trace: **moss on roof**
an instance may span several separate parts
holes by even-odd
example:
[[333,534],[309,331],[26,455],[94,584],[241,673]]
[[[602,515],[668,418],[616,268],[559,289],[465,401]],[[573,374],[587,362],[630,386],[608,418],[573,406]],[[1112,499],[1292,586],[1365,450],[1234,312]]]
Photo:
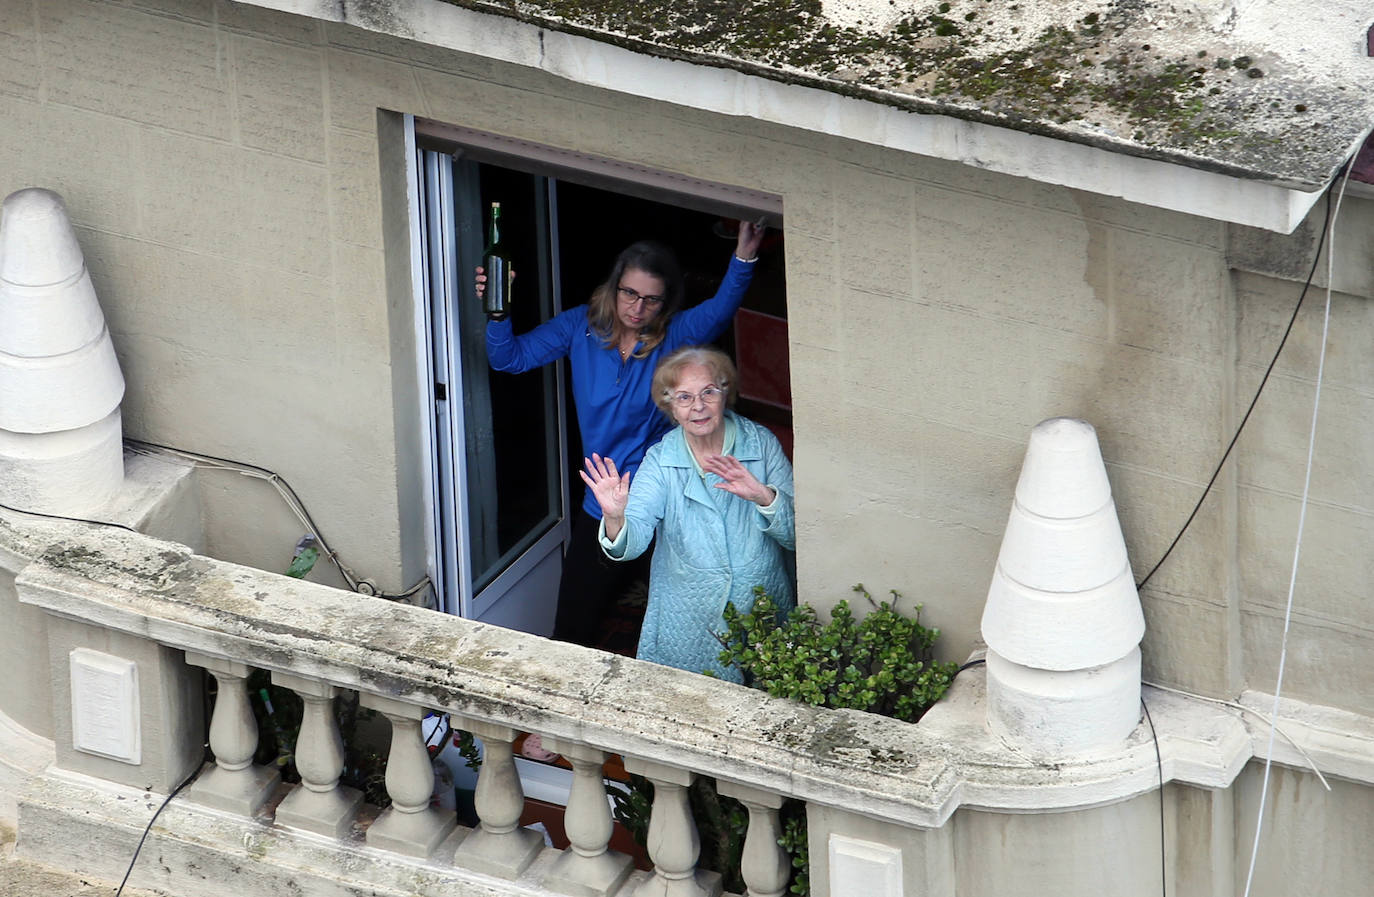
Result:
[[[1306,31],[1265,32],[1261,44],[1238,29],[1208,20],[1213,10],[1129,0],[899,0],[836,0],[827,10],[819,0],[681,0],[661,4],[630,0],[447,0],[457,5],[501,14],[656,55],[731,68],[921,112],[949,115],[1213,170],[1308,187],[1324,183],[1374,121],[1374,60],[1359,60],[1353,47],[1359,26],[1351,20],[1348,59],[1307,58]],[[1326,9],[1356,0],[1318,0]]]

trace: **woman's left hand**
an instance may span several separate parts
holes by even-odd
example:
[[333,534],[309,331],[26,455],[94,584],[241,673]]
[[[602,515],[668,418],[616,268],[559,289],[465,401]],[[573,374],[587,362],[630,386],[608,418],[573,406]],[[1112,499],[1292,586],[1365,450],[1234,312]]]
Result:
[[759,222],[739,220],[737,243],[735,255],[742,260],[756,260],[766,230],[761,218]]
[[715,488],[722,489],[765,508],[772,503],[776,495],[774,490],[760,483],[748,469],[733,456],[713,454],[705,457],[702,461],[702,469],[721,478],[722,482],[715,484]]

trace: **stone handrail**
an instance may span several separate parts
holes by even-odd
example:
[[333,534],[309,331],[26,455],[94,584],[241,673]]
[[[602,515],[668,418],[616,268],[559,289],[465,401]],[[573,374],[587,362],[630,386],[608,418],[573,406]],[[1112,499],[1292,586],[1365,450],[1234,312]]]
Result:
[[[788,796],[883,820],[909,824],[929,817],[930,805],[914,797],[945,764],[935,751],[912,750],[915,728],[880,717],[808,707],[713,679],[407,606],[377,600],[196,555],[183,546],[123,531],[58,526],[52,539],[0,529],[21,601],[94,635],[115,634],[179,652],[180,668],[199,667],[214,676],[218,688],[208,736],[214,757],[187,792],[187,801],[250,821],[266,814],[281,827],[326,837],[346,850],[363,797],[339,782],[345,753],[331,703],[341,689],[357,690],[362,705],[380,712],[392,726],[385,785],[392,805],[364,824],[366,845],[395,855],[515,882],[532,876],[544,890],[590,896],[622,893],[713,897],[721,892],[720,876],[696,869],[700,846],[686,791],[699,774],[715,778],[720,792],[744,803],[749,821],[740,871],[750,897],[780,897],[788,883],[790,862],[779,846],[780,808]],[[518,826],[525,800],[512,755],[513,742],[524,731],[537,732],[573,765],[573,785],[564,819],[571,847],[536,867],[544,838]],[[479,829],[458,828],[453,814],[430,806],[434,777],[419,723],[427,710],[440,710],[483,741],[484,755],[475,797]],[[252,764],[258,734],[245,683],[255,667],[301,697],[305,708],[294,751],[301,784],[284,790],[276,770]],[[653,874],[634,873],[630,858],[608,849],[612,824],[602,785],[602,765],[611,752],[655,786],[647,843]],[[191,763],[193,724],[181,723],[181,745],[162,750],[170,765]],[[140,775],[117,765],[89,768],[69,752],[74,768],[128,784]],[[152,729],[177,730],[178,726],[153,714]],[[183,694],[194,679],[181,673]]]
[[[938,830],[960,806],[1022,813],[1095,806],[1150,792],[1162,780],[1224,789],[1259,750],[1256,732],[1232,713],[1192,698],[1146,689],[1161,754],[1143,724],[1118,749],[1049,762],[1014,751],[987,731],[981,670],[961,674],[948,697],[916,726],[864,713],[810,707],[709,678],[210,559],[179,545],[124,531],[69,524],[11,526],[0,516],[0,564],[15,571],[19,599],[69,626],[146,643],[215,675],[220,689],[210,733],[217,763],[197,780],[188,798],[250,819],[277,786],[272,774],[250,764],[256,737],[243,686],[250,667],[269,670],[275,682],[300,694],[306,709],[295,753],[302,782],[274,808],[278,824],[333,839],[342,846],[359,797],[338,784],[342,747],[329,705],[338,689],[354,690],[392,724],[387,786],[393,805],[365,831],[367,844],[395,857],[451,856],[452,867],[512,881],[534,868],[544,888],[565,893],[621,894],[627,861],[607,849],[609,824],[599,767],[610,752],[656,785],[649,846],[656,873],[630,882],[636,893],[714,894],[720,885],[696,872],[697,837],[685,805],[685,787],[698,774],[715,778],[720,792],[742,800],[751,818],[742,873],[752,895],[763,897],[785,887],[786,863],[776,848],[778,808],[786,797],[806,801],[817,895],[838,894],[824,851],[843,830],[858,832],[857,855],[869,862],[874,840],[908,851],[917,832]],[[574,785],[565,818],[572,847],[532,867],[541,845],[517,824],[522,798],[510,751],[519,732],[537,732],[572,764]],[[418,728],[425,710],[440,710],[483,740],[486,753],[476,801],[481,828],[468,832],[427,806],[433,777]],[[1365,747],[1373,737],[1318,708],[1290,710],[1300,738],[1323,765],[1359,781],[1374,778]],[[935,880],[951,861],[948,844],[938,839],[930,871]],[[1324,732],[1361,732],[1354,747]],[[71,744],[58,737],[58,767]],[[1275,759],[1288,760],[1289,747],[1281,742]]]
[[[0,562],[28,561],[17,581],[23,603],[210,657],[224,658],[410,704],[678,768],[703,771],[722,781],[781,794],[885,822],[925,827],[940,827],[959,806],[1015,810],[1069,808],[1117,800],[1149,791],[1157,778],[1155,751],[1148,728],[1142,724],[1121,750],[1049,763],[1022,756],[988,735],[981,708],[982,684],[978,669],[960,676],[947,698],[916,725],[858,712],[811,707],[702,676],[396,603],[368,600],[347,592],[194,554],[184,546],[122,531],[74,528],[45,537],[0,526]],[[1250,731],[1236,718],[1184,697],[1149,691],[1168,778],[1208,787],[1223,787],[1255,752]]]
[[18,577],[22,601],[90,624],[134,634],[199,655],[238,662],[416,706],[447,711],[474,722],[508,726],[676,768],[706,771],[718,779],[905,824],[938,824],[947,790],[943,753],[911,725],[866,714],[810,707],[702,676],[395,603],[363,599],[351,593],[195,555],[183,546],[122,532],[101,532],[49,544]]

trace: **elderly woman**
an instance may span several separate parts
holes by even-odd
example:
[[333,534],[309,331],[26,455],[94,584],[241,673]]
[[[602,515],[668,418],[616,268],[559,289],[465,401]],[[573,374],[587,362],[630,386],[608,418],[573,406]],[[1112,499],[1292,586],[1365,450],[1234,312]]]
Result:
[[740,672],[719,663],[723,611],[728,602],[743,610],[752,605],[754,586],[762,586],[785,612],[794,605],[789,556],[795,545],[792,468],[775,436],[761,426],[730,411],[737,391],[734,366],[726,354],[712,348],[690,347],[673,352],[658,365],[652,383],[654,400],[677,426],[648,451],[630,487],[630,473],[621,474],[612,459],[593,454],[581,475],[602,509],[601,544],[608,558],[622,562],[643,553],[657,532],[657,545],[652,558],[648,605],[636,655],[642,659],[740,682]]

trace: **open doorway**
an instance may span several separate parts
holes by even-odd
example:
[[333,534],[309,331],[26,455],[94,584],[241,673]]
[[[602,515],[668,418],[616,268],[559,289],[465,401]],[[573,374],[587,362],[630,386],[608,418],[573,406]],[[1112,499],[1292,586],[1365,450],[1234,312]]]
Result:
[[[577,475],[583,454],[563,361],[515,375],[492,372],[486,360],[485,323],[471,280],[485,241],[485,213],[493,200],[502,204],[503,237],[518,273],[512,317],[514,333],[526,333],[564,310],[585,303],[621,249],[635,240],[653,239],[672,247],[683,266],[688,306],[714,294],[734,246],[736,219],[765,217],[772,228],[736,322],[717,342],[741,365],[741,413],[775,430],[789,454],[792,442],[786,343],[786,297],[780,207],[775,198],[710,184],[684,193],[682,178],[673,178],[673,189],[646,182],[643,171],[628,179],[568,165],[568,153],[557,164],[481,140],[454,140],[450,130],[438,125],[417,146],[423,330],[432,380],[430,462],[433,493],[434,579],[446,612],[544,635],[552,633],[562,557],[572,511],[581,505],[583,486]],[[598,647],[632,653],[637,629],[633,594],[597,629],[606,635]]]

